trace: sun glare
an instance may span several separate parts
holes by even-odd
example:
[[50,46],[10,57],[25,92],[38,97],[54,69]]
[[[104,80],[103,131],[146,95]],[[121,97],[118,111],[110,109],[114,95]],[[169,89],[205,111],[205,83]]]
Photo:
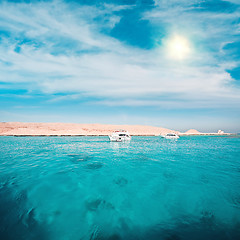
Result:
[[169,40],[168,45],[168,50],[170,57],[176,59],[181,60],[185,58],[190,54],[191,50],[189,41],[185,38],[180,36],[174,36],[173,38]]

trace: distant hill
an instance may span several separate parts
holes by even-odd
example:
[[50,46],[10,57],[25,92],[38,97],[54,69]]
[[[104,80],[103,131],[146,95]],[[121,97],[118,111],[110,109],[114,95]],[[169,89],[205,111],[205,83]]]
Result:
[[185,134],[200,134],[200,132],[195,129],[191,129],[187,131],[186,130]]
[[156,135],[160,135],[165,134],[170,132],[174,132],[179,133],[176,131],[159,127],[146,126],[138,125],[116,125],[94,124],[82,124],[60,123],[33,123],[11,122],[0,122],[0,135],[7,136],[5,135],[16,136],[67,136],[90,135],[96,136],[103,135],[110,135],[113,131],[121,129],[128,130],[131,135],[143,135],[147,136]]

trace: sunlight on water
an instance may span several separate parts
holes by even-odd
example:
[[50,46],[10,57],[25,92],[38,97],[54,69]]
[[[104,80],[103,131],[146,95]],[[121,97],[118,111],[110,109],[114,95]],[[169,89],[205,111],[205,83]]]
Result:
[[1,144],[0,149],[0,232],[4,239],[109,239],[164,239],[168,240],[191,239],[240,239],[240,137],[183,137],[176,141],[168,140],[157,137],[133,137],[130,143],[109,142],[106,137],[0,137]]

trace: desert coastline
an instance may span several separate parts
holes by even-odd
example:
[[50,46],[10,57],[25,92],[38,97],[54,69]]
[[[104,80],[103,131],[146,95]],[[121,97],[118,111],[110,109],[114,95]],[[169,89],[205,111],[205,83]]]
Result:
[[233,133],[225,133],[222,131],[215,133],[203,133],[198,131],[194,129],[191,129],[186,132],[181,132],[176,130],[159,127],[148,126],[140,125],[121,125],[97,124],[87,124],[65,123],[35,123],[13,122],[0,122],[0,136],[106,136],[110,134],[114,131],[120,129],[124,129],[129,131],[132,136],[157,136],[166,134],[170,132],[173,132],[181,136],[189,136],[193,135],[197,136],[206,135],[230,135]]

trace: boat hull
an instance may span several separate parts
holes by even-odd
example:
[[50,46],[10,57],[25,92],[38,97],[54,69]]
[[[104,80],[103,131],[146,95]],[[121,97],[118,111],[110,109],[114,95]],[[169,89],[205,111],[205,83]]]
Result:
[[178,136],[173,136],[175,137],[170,136],[172,137],[168,136],[165,136],[166,139],[178,139],[180,137]]
[[119,142],[130,141],[131,139],[131,137],[121,137],[109,136],[110,141],[115,142]]

